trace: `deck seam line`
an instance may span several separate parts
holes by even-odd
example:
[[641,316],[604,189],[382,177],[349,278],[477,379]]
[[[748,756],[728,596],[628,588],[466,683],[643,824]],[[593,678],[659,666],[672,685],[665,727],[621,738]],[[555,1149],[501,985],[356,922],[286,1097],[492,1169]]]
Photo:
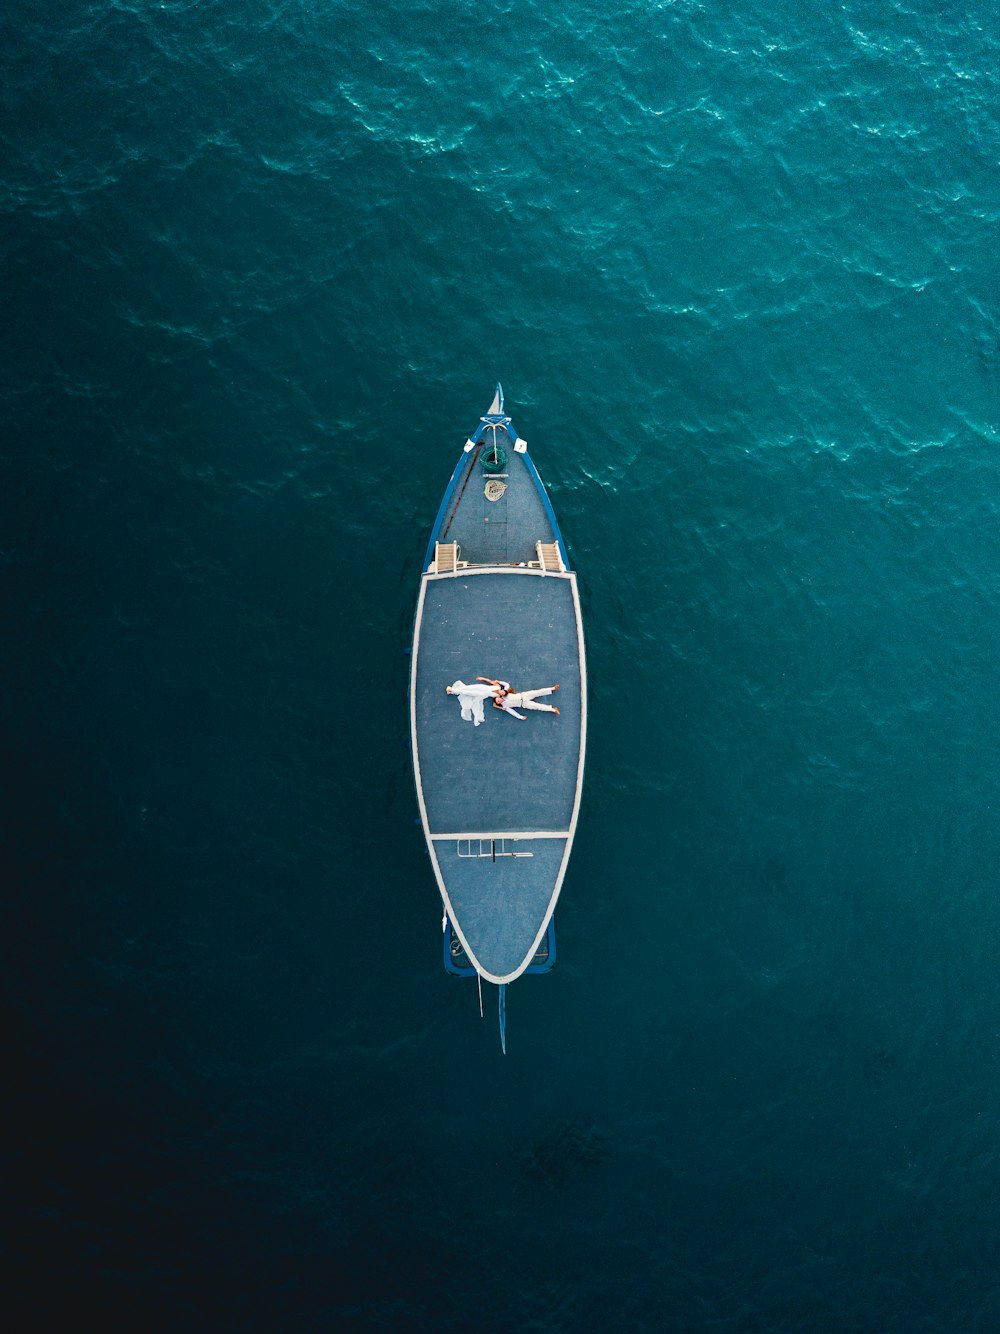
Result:
[[476,839],[484,840],[491,839],[509,839],[513,841],[551,839],[564,839],[569,836],[570,830],[562,831],[515,831],[483,832],[431,833],[427,836],[432,840],[441,841]]

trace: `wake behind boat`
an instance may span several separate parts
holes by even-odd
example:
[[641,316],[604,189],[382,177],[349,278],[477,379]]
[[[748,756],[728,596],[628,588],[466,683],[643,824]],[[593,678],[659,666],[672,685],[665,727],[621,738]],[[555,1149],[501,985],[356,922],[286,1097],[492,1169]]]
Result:
[[[420,816],[444,908],[445,960],[448,971],[487,980],[500,986],[501,1035],[505,1045],[505,987],[523,974],[548,971],[555,959],[554,912],[568,864],[580,806],[586,737],[586,672],[578,590],[551,504],[525,445],[505,413],[499,384],[492,405],[466,444],[441,503],[428,546],[416,612],[410,690],[412,752]],[[512,713],[493,703],[506,684]]]

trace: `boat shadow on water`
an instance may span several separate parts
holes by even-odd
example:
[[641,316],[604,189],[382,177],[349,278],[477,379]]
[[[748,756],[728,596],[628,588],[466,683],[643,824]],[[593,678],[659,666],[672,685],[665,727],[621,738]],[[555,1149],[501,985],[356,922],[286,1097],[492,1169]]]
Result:
[[568,1183],[582,1172],[587,1172],[605,1163],[611,1156],[610,1142],[593,1120],[586,1118],[574,1118],[556,1126],[546,1134],[536,1139],[527,1151],[524,1166],[525,1173],[532,1181],[559,1186]]

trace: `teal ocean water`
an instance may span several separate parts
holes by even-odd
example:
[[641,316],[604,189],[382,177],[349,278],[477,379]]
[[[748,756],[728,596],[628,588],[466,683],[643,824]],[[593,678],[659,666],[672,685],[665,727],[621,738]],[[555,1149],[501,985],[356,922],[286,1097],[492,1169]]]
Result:
[[[998,788],[1000,29],[985,1],[735,5],[709,0],[373,6],[336,0],[69,0],[60,7],[9,0],[3,11],[0,627],[2,925],[9,1279],[4,1304],[18,1328],[268,1331],[632,1331],[727,1334],[987,1334],[1000,1328],[1000,946]],[[427,531],[461,446],[499,381],[546,482],[581,579],[592,685],[589,769],[578,841],[559,907],[557,969],[510,988],[506,1059],[469,986],[440,969],[440,905],[418,829],[406,737],[407,646]]]

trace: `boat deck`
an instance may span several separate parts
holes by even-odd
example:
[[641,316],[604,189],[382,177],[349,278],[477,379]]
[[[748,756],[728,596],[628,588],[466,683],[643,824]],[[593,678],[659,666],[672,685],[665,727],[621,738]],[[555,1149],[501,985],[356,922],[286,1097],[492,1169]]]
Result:
[[[488,977],[498,980],[514,972],[529,957],[551,914],[573,828],[578,801],[585,687],[575,579],[572,574],[545,574],[516,566],[425,578],[418,613],[418,650],[413,691],[414,757],[425,824],[442,887],[464,945]],[[444,691],[457,678],[471,683],[478,675],[510,680],[516,688],[529,689],[559,684],[561,690],[544,700],[560,708],[560,715],[527,711],[523,722],[487,705],[485,722],[478,727],[461,719],[458,701]]]
[[437,536],[438,542],[459,542],[462,559],[471,563],[492,565],[535,561],[535,541],[552,542],[558,538],[553,519],[533,466],[524,454],[515,453],[510,440],[505,443],[509,459],[503,471],[493,475],[507,487],[499,500],[491,501],[485,495],[485,476],[479,463],[482,445],[465,455],[450,488]]

